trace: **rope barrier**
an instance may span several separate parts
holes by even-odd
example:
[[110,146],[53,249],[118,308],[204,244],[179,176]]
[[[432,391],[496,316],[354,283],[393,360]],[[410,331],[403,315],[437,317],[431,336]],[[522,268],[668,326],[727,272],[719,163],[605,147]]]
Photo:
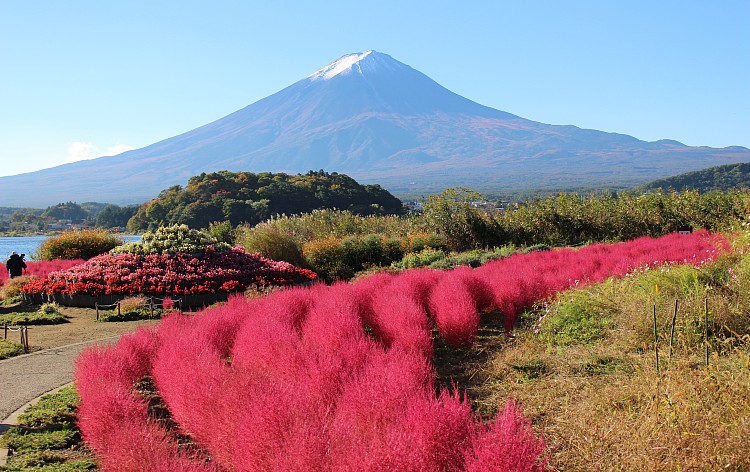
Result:
[[168,297],[160,298],[153,296],[149,296],[147,299],[147,303],[151,311],[152,318],[153,316],[153,312],[154,308],[160,305],[164,308],[164,300],[170,300],[173,304],[173,306],[177,306],[181,315],[183,312],[183,306],[181,298],[174,298]]
[[99,319],[99,308],[101,308],[105,309],[117,307],[117,312],[118,316],[121,315],[120,302],[120,300],[119,300],[113,304],[106,305],[104,304],[100,304],[97,302],[95,302],[96,318],[97,322]]
[[15,327],[4,324],[3,327],[4,335],[4,339],[7,340],[8,332],[20,332],[20,343],[23,347],[24,353],[29,353],[28,332],[29,327],[25,326],[21,326]]

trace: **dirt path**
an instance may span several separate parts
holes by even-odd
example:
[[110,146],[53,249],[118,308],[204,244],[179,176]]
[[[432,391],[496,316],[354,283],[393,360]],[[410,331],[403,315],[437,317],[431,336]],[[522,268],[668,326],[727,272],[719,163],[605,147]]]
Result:
[[[0,420],[38,396],[73,380],[73,367],[75,359],[86,347],[95,344],[108,344],[116,341],[120,335],[134,331],[140,326],[155,325],[159,321],[103,322],[96,321],[96,312],[92,309],[61,307],[60,311],[68,318],[68,322],[56,325],[34,325],[29,327],[29,342],[32,353],[0,361]],[[24,306],[0,307],[0,314],[12,311],[23,311]],[[0,423],[0,432],[8,426]]]
[[[55,325],[36,325],[30,326],[28,331],[30,347],[33,351],[54,348],[67,345],[95,340],[134,331],[139,325],[153,325],[159,321],[97,322],[95,309],[64,307],[60,307],[60,312],[67,317],[69,322]],[[23,311],[23,305],[0,308],[0,313],[6,313],[12,311]],[[17,341],[12,338],[10,340]]]

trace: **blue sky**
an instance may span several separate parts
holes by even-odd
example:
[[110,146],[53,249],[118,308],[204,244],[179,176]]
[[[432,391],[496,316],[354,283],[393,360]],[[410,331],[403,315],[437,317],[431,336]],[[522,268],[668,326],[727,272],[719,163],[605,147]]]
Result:
[[258,2],[238,0],[188,1],[104,1],[0,0],[0,175],[12,175],[148,145],[215,120],[290,85],[345,54],[375,49],[411,66],[451,90],[477,102],[543,123],[566,124],[632,135],[643,140],[674,139],[690,145],[750,145],[750,3],[746,1],[484,1],[294,1]]

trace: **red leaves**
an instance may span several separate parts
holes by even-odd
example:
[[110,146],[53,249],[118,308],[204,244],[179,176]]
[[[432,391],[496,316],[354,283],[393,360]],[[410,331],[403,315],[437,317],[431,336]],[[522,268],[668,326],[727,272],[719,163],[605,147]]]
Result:
[[49,273],[46,278],[24,286],[24,292],[29,293],[105,295],[132,295],[137,294],[180,295],[243,291],[252,284],[267,286],[290,285],[315,280],[316,276],[312,271],[295,267],[285,262],[272,261],[256,254],[248,254],[239,247],[229,251],[219,252],[210,250],[198,256],[183,253],[173,254],[154,254],[143,256],[128,254],[104,254],[68,269]]

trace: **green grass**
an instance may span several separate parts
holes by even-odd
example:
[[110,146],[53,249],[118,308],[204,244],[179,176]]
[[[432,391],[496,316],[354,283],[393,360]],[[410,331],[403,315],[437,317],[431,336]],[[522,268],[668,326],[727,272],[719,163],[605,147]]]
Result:
[[0,300],[0,305],[7,306],[22,302],[23,298],[19,295],[13,295],[7,297]]
[[578,290],[561,293],[557,300],[548,306],[541,325],[541,337],[551,345],[562,346],[577,344],[590,344],[601,340],[607,329],[612,323],[611,311],[596,290]]
[[0,360],[5,359],[19,355],[23,353],[23,346],[19,343],[14,342],[3,339],[0,339]]
[[47,313],[38,311],[36,312],[17,312],[0,315],[0,325],[4,324],[16,326],[24,324],[33,325],[45,325],[66,323],[67,321],[66,317],[59,312]]
[[122,311],[119,315],[116,310],[101,312],[100,313],[98,321],[103,322],[115,322],[130,321],[160,319],[164,310],[160,309],[154,309],[152,314],[148,308],[134,310]]
[[89,470],[96,470],[96,464],[90,452],[82,443],[79,431],[75,423],[75,413],[79,398],[74,388],[69,386],[55,393],[45,395],[25,412],[19,416],[18,425],[10,428],[0,439],[0,445],[9,449],[11,454],[7,465],[0,467],[0,471],[55,471],[59,472]]

